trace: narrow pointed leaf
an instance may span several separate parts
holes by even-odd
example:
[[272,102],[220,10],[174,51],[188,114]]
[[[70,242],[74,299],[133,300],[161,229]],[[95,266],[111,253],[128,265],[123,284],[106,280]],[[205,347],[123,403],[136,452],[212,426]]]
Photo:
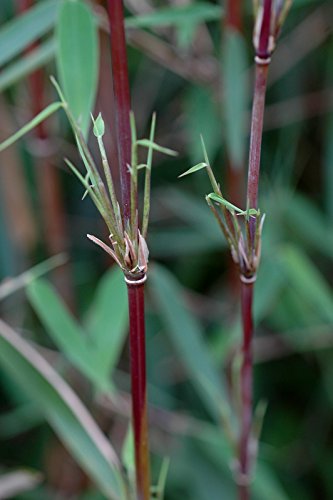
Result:
[[222,62],[223,88],[223,107],[225,115],[225,130],[227,147],[232,167],[239,169],[244,167],[246,140],[246,122],[245,118],[248,106],[247,77],[247,58],[246,45],[242,35],[233,29],[226,29],[224,36],[224,46]]
[[52,60],[55,54],[55,40],[51,38],[36,48],[30,53],[5,67],[1,72],[0,77],[0,91],[2,92],[19,81],[26,77],[34,71],[42,67]]
[[124,496],[124,485],[120,470],[119,461],[110,443],[101,431],[84,405],[71,388],[36,350],[4,322],[0,319],[0,363],[2,367],[20,386],[30,398],[36,402],[50,424],[74,457],[108,499],[113,500],[122,500]]
[[43,36],[53,27],[55,23],[59,4],[58,0],[45,0],[32,7],[25,13],[13,19],[1,27],[0,34],[0,67],[8,62],[26,49],[36,40]]
[[220,421],[222,409],[226,415],[229,410],[226,405],[226,391],[221,378],[205,344],[200,326],[192,314],[188,311],[183,299],[183,290],[172,275],[165,268],[155,265],[150,272],[149,283],[167,334],[169,335],[178,354],[179,359],[186,369],[189,376],[204,404],[212,416]]
[[97,24],[92,10],[89,5],[79,0],[75,1],[67,0],[63,0],[59,10],[59,15],[57,23],[57,62],[60,81],[66,99],[73,114],[75,119],[79,122],[86,139],[90,124],[90,115],[95,99],[97,87],[98,73],[98,43]]
[[171,156],[177,156],[178,154],[177,152],[171,149],[160,146],[154,142],[149,140],[150,139],[141,139],[137,141],[137,144],[143,147],[150,148],[154,150],[165,154]]
[[180,178],[193,173],[202,169],[206,168],[207,166],[207,164],[202,162],[192,167],[191,168],[180,175],[178,177]]
[[40,279],[30,284],[27,288],[27,295],[30,302],[45,328],[48,333],[59,348],[76,367],[102,390],[108,390],[112,388],[111,384],[100,368],[99,363],[96,362],[93,340],[88,336],[70,313],[51,285],[44,280]]
[[96,355],[96,361],[109,378],[111,373],[117,363],[127,335],[128,327],[127,297],[126,286],[124,280],[123,273],[118,267],[114,267],[111,271],[107,272],[101,280],[99,284],[92,304],[89,309],[88,314],[84,322],[87,330],[94,343]]
[[201,2],[197,2],[190,5],[174,7],[165,7],[146,14],[131,17],[126,19],[126,27],[147,28],[152,28],[160,26],[175,26],[192,24],[196,25],[203,22],[216,20],[221,18],[222,12],[221,6],[213,5]]
[[46,119],[62,107],[64,105],[60,102],[55,102],[48,106],[28,123],[6,140],[0,144],[0,152],[13,144],[22,137],[30,131],[34,129],[37,125]]

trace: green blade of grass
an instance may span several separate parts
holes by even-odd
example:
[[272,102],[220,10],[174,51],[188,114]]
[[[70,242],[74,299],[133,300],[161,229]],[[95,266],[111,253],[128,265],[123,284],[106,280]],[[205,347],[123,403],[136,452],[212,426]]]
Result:
[[30,398],[36,402],[48,421],[65,445],[70,451],[78,462],[108,499],[117,500],[124,498],[124,483],[120,471],[119,461],[110,443],[101,431],[84,405],[71,388],[42,356],[29,344],[4,322],[0,319],[0,362],[3,368],[20,386]]
[[38,124],[42,122],[61,108],[63,107],[63,103],[59,102],[55,102],[46,107],[44,110],[37,115],[28,123],[6,140],[0,144],[0,152],[13,144],[25,135],[30,131],[34,129]]
[[61,86],[72,113],[74,117],[80,124],[84,136],[86,139],[91,121],[90,117],[96,94],[97,89],[99,50],[98,43],[97,24],[92,11],[88,4],[78,1],[64,0],[61,5],[58,18],[56,34],[57,36],[57,52],[56,57]]
[[56,18],[59,3],[58,0],[46,0],[36,4],[25,13],[15,18],[3,26],[0,31],[0,67],[6,63],[29,47],[32,43],[44,35],[54,26]]
[[155,265],[151,271],[149,283],[166,331],[170,336],[180,360],[186,369],[189,376],[208,411],[216,419],[220,420],[222,412],[227,415],[229,411],[225,387],[204,342],[202,332],[199,325],[193,316],[188,311],[183,298],[183,290],[172,275],[163,267]]

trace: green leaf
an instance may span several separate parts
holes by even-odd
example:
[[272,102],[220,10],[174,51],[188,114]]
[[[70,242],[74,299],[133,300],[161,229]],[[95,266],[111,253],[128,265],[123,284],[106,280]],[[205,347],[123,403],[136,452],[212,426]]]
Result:
[[27,288],[27,295],[30,302],[45,328],[56,344],[73,364],[102,390],[110,390],[111,385],[104,371],[97,361],[95,354],[93,339],[87,336],[85,332],[72,316],[52,286],[44,280],[40,279],[31,283]]
[[42,67],[52,60],[55,54],[55,40],[52,38],[39,46],[31,52],[12,63],[2,70],[0,74],[0,91],[2,92],[9,87],[29,75],[36,70]]
[[152,28],[162,26],[178,26],[184,24],[196,24],[220,19],[223,11],[220,6],[199,2],[197,2],[187,6],[173,7],[167,7],[159,9],[149,13],[131,17],[126,19],[126,27],[145,28]]
[[84,323],[89,336],[93,341],[94,345],[96,360],[100,370],[108,377],[117,364],[122,349],[128,332],[128,313],[127,292],[122,271],[116,266],[103,276],[98,286],[94,299]]
[[308,308],[314,311],[326,321],[333,323],[333,295],[329,286],[316,268],[308,258],[303,251],[294,246],[289,245],[280,249],[279,254],[279,260],[283,266],[283,271],[290,287],[296,292],[298,296],[302,298],[303,308],[306,303]]
[[200,326],[193,316],[187,309],[183,296],[183,290],[174,277],[163,267],[154,265],[150,271],[149,280],[153,298],[156,302],[160,316],[167,332],[170,336],[178,355],[197,391],[210,414],[220,422],[222,412],[226,414],[230,411],[226,406],[226,391],[219,373],[208,352]]
[[254,475],[253,490],[256,500],[290,500],[290,498],[285,491],[282,485],[279,481],[272,468],[261,460],[259,460],[256,466]]
[[3,368],[17,382],[30,398],[36,402],[50,424],[81,466],[94,481],[108,499],[120,500],[124,499],[124,483],[120,471],[119,461],[111,445],[99,428],[81,401],[70,387],[38,352],[12,329],[0,319],[0,362]]
[[123,445],[122,450],[122,462],[124,465],[131,482],[134,484],[135,482],[135,454],[134,437],[132,424],[129,424],[126,435]]
[[248,100],[246,73],[247,66],[246,47],[242,36],[236,30],[226,29],[224,36],[224,47],[222,63],[223,81],[223,108],[225,111],[225,130],[227,147],[232,166],[239,169],[244,167],[244,163],[246,142],[246,124],[245,115],[247,110]]
[[2,300],[19,290],[23,288],[27,285],[32,281],[41,276],[49,272],[55,268],[64,264],[68,260],[65,254],[58,254],[38,264],[27,271],[16,277],[12,278],[8,278],[2,283],[0,283],[0,300]]
[[58,0],[44,0],[43,2],[39,2],[25,13],[17,17],[3,26],[0,31],[0,67],[6,63],[29,47],[35,40],[37,40],[47,33],[54,25],[59,4]]
[[170,156],[177,156],[178,154],[176,151],[160,146],[152,141],[148,139],[141,139],[136,141],[138,145],[143,147],[150,148]]
[[202,162],[192,167],[191,168],[180,175],[177,177],[180,178],[193,173],[207,167],[208,165],[205,163]]
[[64,0],[60,7],[56,33],[57,35],[57,63],[60,82],[66,99],[73,114],[75,119],[79,122],[86,139],[90,124],[90,114],[94,104],[96,94],[98,79],[98,63],[99,57],[97,24],[92,10],[87,4],[79,1]]
[[327,256],[331,259],[333,258],[333,226],[332,221],[321,212],[313,203],[303,196],[295,193],[288,197],[286,203],[287,211],[285,217],[285,222],[287,227],[290,231],[291,237],[297,238],[297,242],[300,240],[309,248],[313,249]]
[[186,134],[188,138],[188,150],[192,163],[198,163],[202,158],[202,146],[198,138],[204,132],[207,148],[211,159],[213,161],[221,144],[222,131],[221,130],[221,120],[218,108],[212,97],[212,93],[206,88],[192,85],[187,91],[184,104],[185,108],[184,118]]
[[58,110],[64,106],[61,102],[55,102],[46,107],[45,109],[36,116],[28,123],[24,126],[18,131],[6,140],[0,144],[0,152],[13,144],[22,137],[30,131],[34,129],[37,125],[46,119]]

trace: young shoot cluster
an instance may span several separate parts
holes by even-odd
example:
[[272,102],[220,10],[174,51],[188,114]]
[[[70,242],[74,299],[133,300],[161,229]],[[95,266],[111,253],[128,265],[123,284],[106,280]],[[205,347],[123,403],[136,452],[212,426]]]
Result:
[[[50,78],[60,97],[60,102],[55,102],[46,108],[21,129],[0,145],[0,151],[12,144],[56,111],[62,108],[66,114],[76,139],[76,143],[86,171],[83,175],[70,160],[65,159],[66,163],[84,187],[85,191],[83,198],[89,195],[103,219],[109,231],[109,242],[105,243],[95,236],[88,234],[88,238],[99,246],[110,255],[123,271],[126,276],[134,279],[141,279],[147,271],[149,251],[146,242],[150,209],[150,191],[153,150],[172,156],[178,155],[175,151],[160,146],[154,142],[156,118],[153,113],[149,139],[138,139],[136,129],[134,114],[130,112],[131,138],[132,143],[131,160],[131,165],[127,165],[131,177],[130,190],[130,220],[125,220],[117,198],[111,171],[104,145],[103,138],[105,131],[105,126],[101,113],[96,119],[92,117],[93,125],[93,132],[97,140],[101,161],[101,174],[90,151],[79,124],[74,117],[63,94],[59,85],[54,78]],[[145,169],[144,197],[142,219],[141,226],[139,222],[138,205],[138,172]],[[138,151],[140,147],[148,150],[146,163],[138,164]]]
[[261,252],[261,236],[265,215],[262,215],[259,209],[248,207],[245,211],[225,199],[218,183],[211,168],[203,138],[201,137],[204,161],[194,166],[179,176],[182,177],[203,169],[207,171],[213,191],[206,196],[206,201],[209,207],[217,221],[228,243],[232,257],[239,270],[241,278],[246,281],[254,278],[259,264]]

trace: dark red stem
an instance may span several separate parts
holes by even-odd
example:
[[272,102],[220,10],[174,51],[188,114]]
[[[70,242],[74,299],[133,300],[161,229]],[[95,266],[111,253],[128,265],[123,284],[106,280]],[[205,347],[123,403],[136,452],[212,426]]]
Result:
[[258,65],[257,63],[255,71],[255,86],[252,113],[250,148],[248,174],[247,199],[250,208],[257,208],[258,204],[258,191],[259,183],[260,163],[262,138],[263,122],[268,69],[268,65]]
[[253,381],[252,348],[253,328],[252,313],[253,291],[253,284],[248,284],[242,283],[241,291],[242,301],[242,312],[243,334],[242,355],[241,378],[241,428],[239,446],[239,500],[249,500],[250,494],[249,482],[251,469],[251,452],[250,448],[251,442],[252,412],[252,387]]
[[140,285],[128,285],[129,318],[130,320],[130,347],[131,369],[131,383],[133,422],[134,433],[136,471],[137,500],[150,500],[150,479],[149,454],[147,411],[146,365],[145,354],[145,330],[144,307],[144,284]]
[[130,104],[130,92],[128,74],[124,21],[123,4],[122,0],[108,0],[108,10],[110,26],[111,50],[115,105],[116,120],[117,140],[121,185],[122,211],[125,222],[130,221],[130,175],[128,167],[131,163],[131,135],[129,118],[131,105]]

